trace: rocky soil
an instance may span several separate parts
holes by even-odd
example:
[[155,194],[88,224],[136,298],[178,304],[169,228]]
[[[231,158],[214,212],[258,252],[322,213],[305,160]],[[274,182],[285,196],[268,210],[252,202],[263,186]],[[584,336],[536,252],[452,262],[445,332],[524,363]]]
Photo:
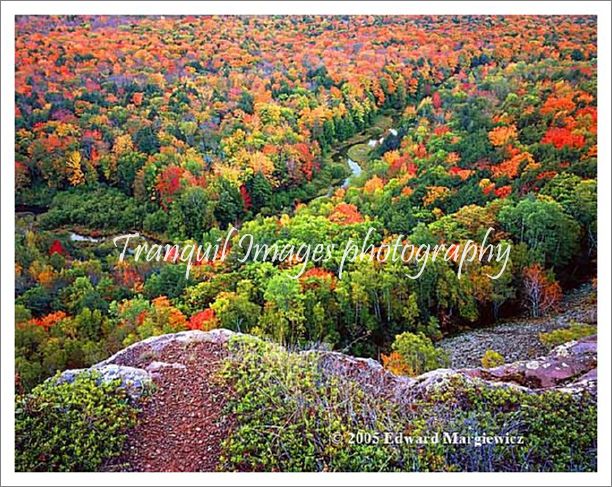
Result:
[[569,293],[563,301],[560,313],[536,319],[530,318],[515,320],[480,329],[472,330],[441,340],[437,345],[447,351],[451,359],[450,367],[455,368],[477,367],[481,365],[481,360],[486,350],[491,349],[501,353],[507,363],[522,360],[533,359],[547,353],[547,349],[542,345],[539,339],[539,334],[570,326],[573,321],[590,324],[597,323],[597,306],[595,293],[590,285],[585,285]]
[[140,364],[151,374],[155,387],[153,393],[142,401],[142,409],[137,427],[129,434],[125,455],[119,461],[127,466],[127,470],[140,471],[167,471],[178,472],[215,471],[221,451],[221,443],[227,437],[231,424],[231,419],[224,416],[223,408],[227,394],[216,380],[214,375],[226,353],[222,345],[210,343],[196,343],[187,347],[174,343],[169,345],[150,363],[148,359]]

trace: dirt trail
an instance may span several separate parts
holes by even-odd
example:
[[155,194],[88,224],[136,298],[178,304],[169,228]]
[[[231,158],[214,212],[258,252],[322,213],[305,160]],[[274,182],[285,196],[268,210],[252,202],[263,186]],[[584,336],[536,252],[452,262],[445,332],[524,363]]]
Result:
[[152,374],[156,389],[143,402],[138,424],[129,435],[124,455],[119,459],[120,469],[130,471],[167,471],[180,472],[215,471],[221,452],[221,442],[228,436],[232,421],[224,415],[224,407],[228,392],[214,375],[227,353],[223,345],[212,343],[194,343],[186,344],[172,343],[160,351],[135,358],[130,365],[148,369]]

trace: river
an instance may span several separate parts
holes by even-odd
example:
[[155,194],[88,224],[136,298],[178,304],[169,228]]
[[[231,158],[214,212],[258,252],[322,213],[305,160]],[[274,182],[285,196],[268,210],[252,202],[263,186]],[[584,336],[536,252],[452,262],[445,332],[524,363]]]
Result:
[[[350,158],[347,154],[350,147],[366,142],[372,148],[379,144],[383,143],[385,136],[375,139],[365,136],[362,140],[340,147],[332,157],[336,160],[346,158],[346,162],[351,172],[349,176],[342,180],[341,184],[332,185],[325,196],[330,197],[337,188],[347,189],[350,185],[352,179],[360,176],[363,170],[360,164]],[[39,215],[47,211],[47,207],[28,205],[18,205],[16,208],[16,218],[22,218],[30,215],[35,221]],[[96,243],[111,239],[115,236],[107,236],[95,237],[79,233],[73,230],[69,230],[69,237],[71,241],[82,243]],[[386,132],[396,135],[397,131],[392,128]]]
[[347,163],[351,171],[351,175],[346,178],[341,185],[342,189],[346,189],[349,187],[351,178],[360,176],[362,172],[361,166],[356,162],[347,157]]
[[105,238],[103,237],[97,238],[79,234],[75,232],[71,231],[69,235],[71,241],[78,242],[99,242],[105,240]]
[[[348,157],[348,150],[352,147],[364,143],[367,139],[367,145],[372,149],[384,142],[386,136],[375,139],[365,137],[358,142],[354,142],[348,146],[345,145],[338,149],[333,157],[334,159],[346,157],[346,161],[351,173],[347,178],[345,178],[340,186],[331,186],[326,196],[330,197],[336,187],[339,187],[346,190],[350,185],[352,178],[359,177],[362,172],[362,168],[360,164]],[[398,132],[395,128],[389,128],[386,133],[396,136]]]

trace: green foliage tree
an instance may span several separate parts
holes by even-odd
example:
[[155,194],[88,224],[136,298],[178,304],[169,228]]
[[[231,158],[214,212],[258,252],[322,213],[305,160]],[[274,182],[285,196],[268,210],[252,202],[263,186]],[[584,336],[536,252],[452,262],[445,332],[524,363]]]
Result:
[[227,228],[230,224],[236,225],[238,221],[244,214],[244,208],[239,189],[229,181],[221,177],[218,183],[218,193],[219,195],[217,204],[214,210],[215,217],[223,229]]
[[150,299],[161,296],[165,296],[172,299],[181,295],[186,287],[192,282],[190,277],[186,276],[186,264],[173,264],[171,265],[162,265],[157,273],[151,275],[147,280],[144,287],[143,292],[146,297]]
[[120,156],[117,161],[117,185],[126,195],[133,195],[133,187],[137,172],[144,166],[147,158],[145,154],[137,152],[132,152],[130,151]]
[[557,267],[566,264],[577,251],[580,238],[580,228],[577,222],[563,211],[563,207],[555,201],[549,198],[538,198],[532,197],[520,201],[515,205],[510,205],[501,209],[499,213],[499,220],[505,230],[509,232],[517,242],[523,242],[528,245],[533,261],[540,262]]
[[157,135],[151,126],[144,126],[135,132],[132,138],[133,142],[136,147],[141,152],[149,155],[154,154],[158,152],[160,147],[160,143],[159,139]]
[[261,322],[261,326],[264,333],[285,344],[296,344],[304,339],[304,326],[306,319],[304,312],[303,296],[300,289],[299,282],[291,277],[286,273],[280,273],[271,278],[265,290],[264,297],[266,303]]
[[564,210],[583,227],[589,248],[591,251],[597,246],[597,184],[595,180],[591,179],[586,180],[571,174],[558,174],[545,185],[540,194],[551,196],[556,201],[561,204]]
[[396,336],[391,349],[398,354],[408,368],[408,375],[418,375],[431,370],[445,366],[449,363],[449,359],[444,351],[435,347],[430,339],[421,333],[413,334],[415,333],[406,332]]
[[214,202],[210,200],[205,190],[200,187],[191,187],[183,192],[177,201],[173,202],[170,212],[169,221],[170,233],[180,238],[185,238],[194,239],[199,242],[206,231],[212,227],[214,220],[213,212],[214,210]]
[[260,211],[263,207],[270,206],[272,194],[272,188],[267,178],[262,173],[258,171],[247,181],[247,189],[251,198],[251,202],[255,211]]

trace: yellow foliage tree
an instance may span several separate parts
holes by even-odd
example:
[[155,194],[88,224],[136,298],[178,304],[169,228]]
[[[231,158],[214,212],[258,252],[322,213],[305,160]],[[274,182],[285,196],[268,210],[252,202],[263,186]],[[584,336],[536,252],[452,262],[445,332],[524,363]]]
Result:
[[72,186],[76,186],[82,184],[85,180],[84,174],[82,170],[81,163],[82,159],[80,154],[78,151],[74,151],[69,154],[67,162],[68,178],[69,182]]
[[443,186],[427,186],[427,193],[423,199],[423,205],[428,206],[432,204],[436,201],[445,197],[450,193],[450,188]]
[[119,156],[129,151],[133,151],[133,144],[131,136],[129,134],[125,134],[120,136],[116,138],[113,148],[113,153],[118,156]]

